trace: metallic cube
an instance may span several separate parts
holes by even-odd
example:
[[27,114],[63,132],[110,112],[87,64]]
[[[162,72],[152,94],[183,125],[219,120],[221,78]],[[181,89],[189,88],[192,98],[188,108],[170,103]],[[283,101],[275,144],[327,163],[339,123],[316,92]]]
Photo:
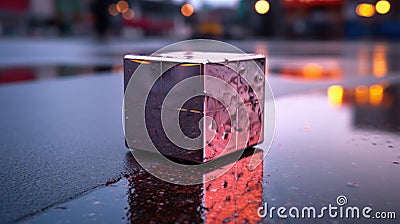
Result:
[[150,56],[128,55],[124,56],[125,117],[124,121],[126,142],[129,148],[153,151],[155,147],[162,155],[200,163],[210,161],[222,155],[252,146],[263,142],[263,132],[264,124],[263,119],[264,103],[265,59],[263,55],[228,53],[198,52],[169,52]]

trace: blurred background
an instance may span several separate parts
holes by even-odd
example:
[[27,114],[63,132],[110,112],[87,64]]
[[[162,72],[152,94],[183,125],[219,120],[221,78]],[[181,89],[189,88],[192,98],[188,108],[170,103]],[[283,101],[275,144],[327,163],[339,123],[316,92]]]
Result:
[[[267,54],[270,74],[279,74],[300,77],[308,76],[331,77],[340,77],[343,69],[348,75],[372,73],[382,76],[398,67],[395,61],[395,44],[400,38],[400,2],[392,0],[189,0],[68,0],[0,0],[0,83],[15,82],[109,71],[122,71],[121,57],[126,53],[147,54],[176,41],[193,38],[209,38],[229,41],[246,52]],[[348,62],[350,58],[356,60],[359,65],[357,69]],[[334,45],[338,42],[348,44]]]
[[12,1],[0,0],[0,36],[5,37],[23,36],[28,37],[90,36],[96,35],[100,38],[111,36],[127,38],[141,38],[149,36],[157,36],[181,38],[206,37],[224,39],[242,39],[254,37],[263,37],[285,39],[344,39],[379,38],[400,39],[400,2],[392,0],[268,0],[193,0],[189,1],[175,0],[80,0],[18,0]]

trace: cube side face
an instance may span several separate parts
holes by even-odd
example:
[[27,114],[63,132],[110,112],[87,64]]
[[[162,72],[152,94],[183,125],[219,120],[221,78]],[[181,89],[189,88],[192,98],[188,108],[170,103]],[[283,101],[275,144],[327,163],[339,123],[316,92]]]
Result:
[[[203,124],[204,96],[197,96],[185,99],[186,95],[191,94],[195,87],[197,92],[203,92],[202,81],[198,80],[188,85],[184,83],[180,85],[183,80],[202,74],[202,64],[175,63],[158,61],[145,61],[126,59],[124,61],[125,103],[125,135],[128,148],[152,151],[156,149],[165,156],[196,162],[203,162],[203,135],[200,128]],[[185,136],[192,138],[197,138],[202,139],[190,145],[191,151],[181,147],[179,143]],[[134,76],[135,85],[127,82]],[[133,73],[140,67],[140,72]],[[170,127],[179,127],[174,129],[167,129]],[[180,88],[175,88],[178,84]],[[133,90],[127,88],[137,88]]]
[[[212,130],[206,126],[205,141],[205,160],[208,161],[225,154],[252,146],[263,142],[264,117],[265,57],[260,59],[229,62],[226,64],[206,64],[205,71],[205,92],[213,95],[218,99],[208,96],[205,97],[205,115],[214,119],[215,123]],[[209,76],[219,79],[225,84],[216,83],[213,79],[208,79]],[[235,94],[231,93],[233,89]]]

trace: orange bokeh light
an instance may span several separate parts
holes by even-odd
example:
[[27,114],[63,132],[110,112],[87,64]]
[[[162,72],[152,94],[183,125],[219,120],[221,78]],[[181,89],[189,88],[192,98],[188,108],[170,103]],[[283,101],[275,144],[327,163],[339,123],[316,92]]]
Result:
[[110,15],[115,16],[117,16],[119,13],[117,9],[116,4],[111,4],[108,8],[108,13],[109,11]]
[[186,17],[190,17],[194,12],[194,8],[191,4],[187,3],[183,5],[182,4],[181,11],[182,15],[184,15]]
[[357,15],[364,17],[370,17],[374,15],[375,13],[375,7],[371,4],[366,3],[362,3],[358,5],[357,4],[356,11]]
[[384,93],[384,89],[382,85],[377,85],[379,84],[370,86],[369,91],[369,101],[371,105],[379,105],[382,101]]
[[303,68],[303,76],[308,79],[315,79],[320,78],[323,74],[323,67],[321,65],[313,63],[308,63],[310,64],[306,64]]
[[118,12],[122,13],[126,13],[129,9],[129,5],[128,2],[127,2],[123,0],[119,1],[116,5],[116,8]]
[[373,55],[372,68],[373,75],[376,77],[383,77],[387,74],[388,70],[387,57],[387,46],[385,45],[379,45],[375,47]]
[[132,20],[134,17],[134,11],[132,9],[128,9],[125,13],[122,14],[122,17],[126,20]]

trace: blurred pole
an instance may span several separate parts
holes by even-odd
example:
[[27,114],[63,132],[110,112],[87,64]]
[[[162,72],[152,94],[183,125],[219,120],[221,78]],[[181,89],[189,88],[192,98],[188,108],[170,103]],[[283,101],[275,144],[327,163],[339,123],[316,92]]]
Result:
[[101,41],[105,40],[108,29],[109,31],[110,25],[110,20],[108,12],[108,8],[111,3],[112,5],[112,0],[94,0],[91,7],[94,19],[94,29],[96,33],[96,37]]

